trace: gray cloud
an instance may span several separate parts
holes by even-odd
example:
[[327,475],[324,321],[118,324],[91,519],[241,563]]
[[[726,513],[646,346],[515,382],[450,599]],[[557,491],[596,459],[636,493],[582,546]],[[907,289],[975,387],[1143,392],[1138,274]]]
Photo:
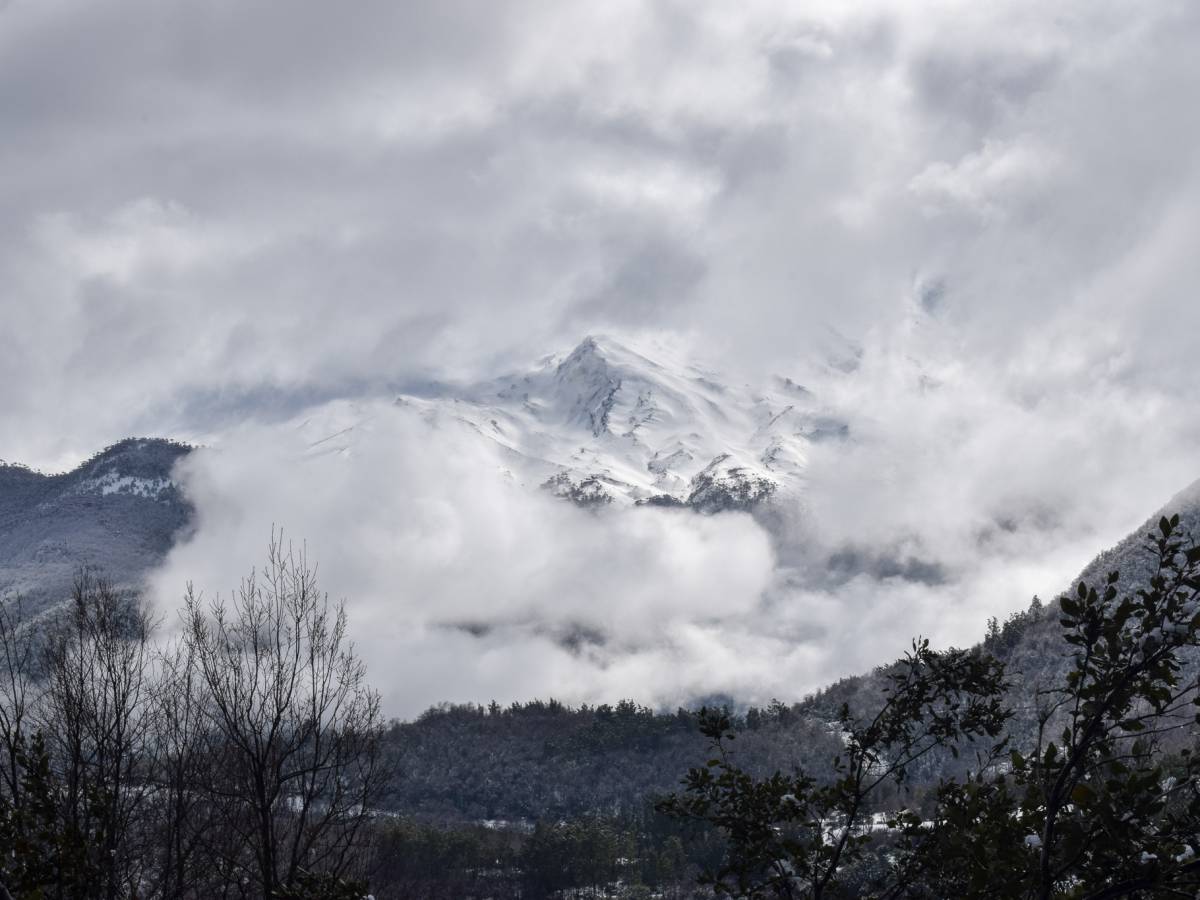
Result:
[[[253,559],[218,536],[222,529],[257,547],[273,520],[310,539],[337,593],[357,598],[365,635],[395,607],[404,611],[397,677],[398,707],[436,700],[442,683],[466,696],[494,684],[512,696],[549,690],[590,698],[654,682],[663,698],[698,688],[760,692],[812,686],[896,651],[860,635],[926,629],[946,640],[966,641],[984,618],[1055,586],[1192,477],[1200,420],[1193,400],[1200,160],[1193,104],[1200,14],[1186,5],[1101,2],[973,4],[533,4],[357,4],[352,14],[316,4],[17,1],[0,6],[0,382],[0,457],[58,469],[129,433],[165,434],[221,447],[188,474],[208,524],[162,578],[225,583]],[[307,408],[349,397],[370,400],[422,380],[484,378],[600,331],[664,334],[748,382],[783,373],[814,389],[854,437],[815,445],[801,532],[816,528],[825,552],[878,562],[868,573],[823,584],[806,577],[796,543],[771,546],[753,522],[692,520],[662,511],[587,519],[459,471],[423,474],[447,499],[410,507],[378,485],[412,486],[429,436],[394,434],[397,450],[356,459],[354,474],[315,465],[332,487],[299,497],[285,479],[303,477],[258,445],[289,447],[283,429]],[[492,595],[503,552],[473,521],[511,530],[555,556]],[[722,585],[703,546],[730,544],[728,597],[687,590],[687,567]],[[821,365],[832,327],[863,345],[854,372]],[[653,646],[588,612],[607,605]],[[571,629],[604,631],[606,642],[555,642]],[[445,554],[442,570],[404,546]],[[450,525],[465,529],[456,548],[441,544]]]

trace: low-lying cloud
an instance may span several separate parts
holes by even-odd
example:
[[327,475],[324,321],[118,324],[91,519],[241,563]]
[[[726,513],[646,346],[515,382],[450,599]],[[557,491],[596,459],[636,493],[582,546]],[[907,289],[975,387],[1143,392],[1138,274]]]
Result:
[[[126,435],[160,435],[210,444],[182,473],[201,514],[195,538],[172,555],[155,588],[168,603],[188,580],[226,591],[263,551],[273,522],[310,544],[332,592],[349,598],[355,631],[395,709],[411,712],[428,701],[554,693],[579,700],[629,694],[668,701],[703,691],[790,695],[894,655],[915,631],[962,643],[1036,590],[1050,591],[1193,477],[1200,419],[1194,399],[1196,334],[1200,332],[1200,120],[1192,112],[1200,68],[1196,6],[1107,1],[870,3],[357,3],[352,15],[320,3],[165,3],[158,0],[19,0],[0,4],[0,437],[0,457],[60,471]],[[349,456],[314,457],[293,427],[305,411],[389,394],[420,381],[493,377],[598,331],[672,336],[698,358],[754,383],[780,373],[808,384],[850,432],[813,446],[802,508],[785,510],[786,538],[772,538],[748,516],[699,518],[659,509],[583,514],[505,481],[499,462],[474,443],[395,417],[385,403]],[[863,350],[822,369],[830,326],[850,336]]]
[[316,405],[293,421],[245,426],[186,458],[177,474],[197,508],[196,531],[154,576],[152,594],[168,617],[185,581],[224,595],[262,556],[273,528],[306,545],[333,597],[346,599],[353,634],[392,713],[409,716],[440,700],[487,702],[551,695],[574,702],[601,702],[627,696],[666,707],[719,693],[754,702],[798,696],[895,657],[919,634],[941,646],[978,641],[988,615],[1004,616],[1060,589],[1099,551],[1122,537],[1194,474],[1185,453],[1191,422],[1163,414],[1169,399],[1149,387],[1125,384],[1099,351],[1056,366],[1061,389],[1046,393],[1021,375],[1030,361],[1017,356],[1006,367],[976,366],[962,356],[956,330],[916,299],[904,329],[872,331],[849,366],[807,367],[808,384],[847,432],[812,444],[800,494],[781,494],[768,517],[650,507],[581,509],[517,478],[498,447],[453,417],[426,418],[413,406],[376,398]]
[[183,464],[180,476],[197,509],[196,536],[175,549],[155,580],[154,594],[168,611],[185,580],[227,595],[238,577],[261,560],[273,526],[307,546],[333,596],[347,598],[353,633],[370,663],[373,678],[394,708],[410,712],[439,699],[514,699],[530,693],[584,699],[630,694],[665,696],[691,689],[688,674],[672,675],[673,666],[700,663],[691,657],[701,642],[694,623],[722,623],[754,616],[775,569],[769,538],[747,515],[703,517],[671,509],[605,509],[586,513],[545,493],[513,483],[502,471],[500,458],[465,429],[435,429],[404,410],[380,400],[355,405],[356,433],[346,451],[312,455],[294,424],[243,429],[216,449],[198,451]]

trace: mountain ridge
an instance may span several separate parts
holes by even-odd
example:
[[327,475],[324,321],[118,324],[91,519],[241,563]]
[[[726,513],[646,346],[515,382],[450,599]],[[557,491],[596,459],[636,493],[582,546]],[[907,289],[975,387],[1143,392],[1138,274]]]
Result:
[[782,376],[764,390],[722,382],[717,374],[688,362],[641,350],[607,336],[589,335],[567,353],[545,357],[529,369],[461,388],[443,388],[431,395],[400,394],[396,404],[416,411],[433,423],[452,418],[504,450],[527,480],[583,507],[607,503],[684,506],[706,513],[751,508],[778,492],[800,494],[808,447],[813,441],[847,436],[850,427],[822,408],[814,394]]

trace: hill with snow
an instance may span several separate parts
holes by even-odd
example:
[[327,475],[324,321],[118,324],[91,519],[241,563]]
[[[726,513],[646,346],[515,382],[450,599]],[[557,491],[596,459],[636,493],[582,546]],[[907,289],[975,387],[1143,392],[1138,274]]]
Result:
[[0,463],[0,597],[23,596],[35,609],[68,597],[76,573],[86,565],[125,588],[137,587],[141,575],[159,563],[191,520],[191,508],[172,476],[174,464],[191,449],[170,441],[151,439],[129,439],[105,449],[71,472],[48,475],[21,466]]

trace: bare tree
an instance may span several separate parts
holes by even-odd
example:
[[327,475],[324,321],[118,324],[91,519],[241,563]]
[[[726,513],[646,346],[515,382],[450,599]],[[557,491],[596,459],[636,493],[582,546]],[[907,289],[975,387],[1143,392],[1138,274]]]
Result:
[[265,570],[248,576],[230,602],[205,604],[188,588],[181,636],[171,643],[151,644],[152,623],[135,596],[122,593],[90,572],[80,572],[70,604],[30,628],[17,605],[0,606],[0,893],[70,900],[121,900],[137,896],[165,900],[356,896],[366,861],[371,811],[384,782],[380,704],[347,637],[345,611],[317,590],[315,568],[273,536]]
[[89,852],[99,882],[89,894],[111,900],[134,893],[142,878],[144,833],[136,826],[153,789],[149,776],[156,747],[149,701],[152,675],[151,621],[135,598],[116,591],[110,583],[85,571],[77,577],[68,613],[51,632],[46,656],[45,691],[38,712],[40,728],[63,782],[62,813],[67,829],[90,840]]
[[217,804],[220,835],[237,837],[218,862],[238,883],[249,878],[244,894],[269,897],[314,872],[334,878],[355,873],[363,861],[367,821],[384,779],[379,743],[383,728],[378,695],[366,685],[364,668],[347,637],[344,605],[333,605],[317,587],[316,570],[308,565],[305,556],[273,534],[265,568],[244,579],[230,604],[219,599],[206,605],[189,586],[185,601],[186,646],[203,686],[205,713],[218,756],[209,789]]
[[33,684],[34,647],[24,620],[21,598],[17,597],[9,601],[0,601],[0,755],[0,801],[19,806],[21,802],[21,769],[20,758],[32,702]]
[[[31,704],[33,649],[23,618],[21,600],[18,596],[10,601],[0,600],[0,755],[0,833],[13,829],[13,823],[20,821],[25,799],[25,732]],[[7,874],[0,860],[0,900],[13,900],[5,883]]]
[[218,897],[223,895],[220,873],[209,852],[215,819],[213,799],[204,787],[211,783],[214,749],[204,711],[203,685],[188,640],[182,639],[163,646],[157,655],[157,674],[150,703],[153,710],[155,755],[152,776],[156,787],[155,800],[147,815],[151,862],[147,882],[148,896],[169,900],[181,900],[195,896]]

